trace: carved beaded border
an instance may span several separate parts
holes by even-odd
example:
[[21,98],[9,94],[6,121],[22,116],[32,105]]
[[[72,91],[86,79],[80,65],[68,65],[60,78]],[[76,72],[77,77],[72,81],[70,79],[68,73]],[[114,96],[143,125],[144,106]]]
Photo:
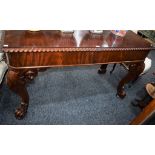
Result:
[[96,48],[81,48],[83,47],[77,48],[38,48],[34,47],[36,48],[3,48],[2,50],[5,52],[10,52],[8,53],[13,52],[86,52],[84,51],[90,52],[105,51],[144,51],[153,49],[151,48],[98,48],[100,47]]

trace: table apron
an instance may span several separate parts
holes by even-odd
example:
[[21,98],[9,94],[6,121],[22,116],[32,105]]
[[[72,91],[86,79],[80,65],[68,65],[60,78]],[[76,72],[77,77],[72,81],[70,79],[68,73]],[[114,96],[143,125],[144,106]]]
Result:
[[133,62],[144,61],[147,56],[149,52],[150,51],[109,51],[91,52],[83,51],[85,52],[79,51],[81,52],[14,52],[6,53],[7,58],[7,62],[9,66],[16,67],[39,67],[47,66],[45,67],[64,66],[69,66],[84,65],[101,64],[114,63],[129,62]]

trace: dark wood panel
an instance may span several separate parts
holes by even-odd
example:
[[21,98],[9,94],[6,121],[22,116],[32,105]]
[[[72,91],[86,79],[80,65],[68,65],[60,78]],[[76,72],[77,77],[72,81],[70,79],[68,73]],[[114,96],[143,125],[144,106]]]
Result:
[[128,31],[125,37],[124,38],[115,36],[109,31],[103,31],[103,34],[91,34],[90,31],[77,31],[76,30],[74,34],[65,34],[60,31],[57,31],[47,30],[35,32],[31,32],[24,30],[19,30],[17,31],[11,30],[5,32],[4,44],[9,48],[14,47],[21,47],[19,48],[28,47],[104,47],[122,47],[129,48],[133,47],[137,48],[141,47],[150,47],[150,43],[145,40],[131,31]]
[[134,61],[138,60],[136,61],[144,60],[147,55],[148,55],[149,51],[114,51],[108,52],[110,51],[106,51],[104,52],[94,52],[94,63],[107,63],[111,62],[115,63],[126,62]]
[[48,66],[52,65],[57,66],[66,65],[77,65],[94,64],[113,63],[127,62],[134,61],[143,61],[149,52],[150,51],[114,51],[92,52],[82,51],[80,52],[40,52],[32,53],[34,52],[26,53],[7,53],[9,61],[9,64],[14,67],[19,67],[38,66]]

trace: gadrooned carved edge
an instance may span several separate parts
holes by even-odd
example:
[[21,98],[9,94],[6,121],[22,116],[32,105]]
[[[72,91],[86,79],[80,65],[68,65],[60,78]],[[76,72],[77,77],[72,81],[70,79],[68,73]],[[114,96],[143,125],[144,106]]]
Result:
[[34,47],[33,49],[33,47],[17,48],[3,48],[5,47],[2,48],[3,52],[10,52],[8,53],[13,52],[87,52],[85,51],[90,52],[106,51],[145,51],[152,50],[152,48],[116,48],[118,47],[114,48],[99,48],[101,47],[95,48],[85,48],[81,47],[79,48],[40,48]]

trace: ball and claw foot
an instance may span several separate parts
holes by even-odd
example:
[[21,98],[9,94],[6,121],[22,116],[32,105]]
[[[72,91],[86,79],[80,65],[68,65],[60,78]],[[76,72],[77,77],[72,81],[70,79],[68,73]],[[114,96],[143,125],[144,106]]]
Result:
[[125,91],[123,90],[119,91],[118,91],[116,95],[118,98],[124,99],[126,95]]
[[106,72],[106,70],[100,69],[98,70],[98,74],[105,74]]
[[28,107],[27,103],[26,105],[22,104],[16,109],[15,113],[15,117],[19,120],[23,119],[25,116],[27,112]]

